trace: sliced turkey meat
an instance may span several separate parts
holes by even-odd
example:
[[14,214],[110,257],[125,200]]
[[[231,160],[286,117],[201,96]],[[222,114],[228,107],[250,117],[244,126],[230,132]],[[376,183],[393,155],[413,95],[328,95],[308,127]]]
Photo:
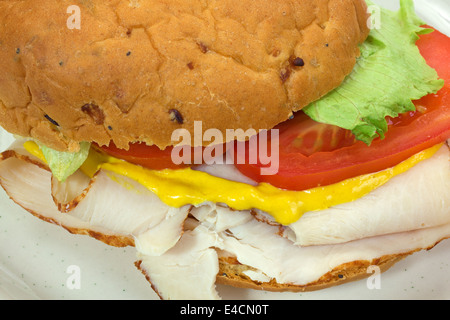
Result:
[[[218,254],[235,257],[239,264],[249,267],[242,273],[261,284],[276,281],[276,283],[302,287],[318,281],[325,275],[345,264],[366,262],[371,263],[390,255],[406,256],[416,251],[431,248],[444,238],[450,237],[450,224],[429,228],[363,239],[340,244],[311,246],[305,247],[299,246],[279,234],[279,227],[250,219],[244,223],[223,231],[217,231],[214,224],[209,223],[205,225],[202,221],[194,230],[185,232],[180,241],[176,246],[161,256],[155,257],[146,256],[138,253],[138,267],[147,277],[162,299],[217,299],[221,297],[214,288],[216,276],[219,271],[217,264]],[[222,209],[209,211],[210,217],[203,216],[204,221],[211,221],[211,217],[215,219],[221,215],[227,216],[232,213]]]
[[[182,233],[182,226],[190,210],[190,206],[183,207],[178,209],[170,207],[161,202],[157,196],[141,185],[125,177],[101,170],[90,181],[88,187],[77,196],[61,196],[61,189],[65,190],[69,187],[58,187],[58,196],[52,196],[52,173],[26,158],[20,157],[13,152],[3,153],[3,159],[0,163],[0,182],[7,193],[15,202],[38,217],[62,226],[74,233],[80,233],[89,234],[109,244],[117,246],[132,245],[144,238],[158,237],[159,241],[153,242],[149,248],[140,245],[140,249],[148,254],[161,254],[172,247],[179,239]],[[74,181],[82,175],[75,175],[67,181],[79,186],[84,184]],[[73,199],[66,203],[54,203],[57,198]],[[163,232],[164,237],[157,236]],[[58,208],[64,208],[61,212]]]
[[296,243],[304,246],[340,243],[368,237],[437,226],[450,223],[450,151],[448,145],[444,145],[433,157],[422,162],[406,172],[393,178],[387,183],[364,197],[349,203],[342,204],[319,212],[308,212],[299,220],[289,226],[294,232],[296,236]]
[[280,236],[276,227],[251,221],[243,225],[231,229],[229,233],[220,234],[223,239],[223,250],[235,255],[240,263],[256,269],[281,284],[291,284],[299,286],[304,286],[314,282],[324,275],[343,264],[356,261],[372,261],[387,255],[409,254],[415,251],[430,248],[443,239],[450,237],[450,224],[424,229],[362,239],[341,244],[301,247]]
[[182,300],[186,299],[195,300],[205,300],[220,299],[215,287],[216,277],[219,271],[218,253],[215,249],[221,246],[221,239],[215,231],[208,228],[203,225],[199,225],[194,229],[185,232],[176,246],[161,256],[152,256],[144,255],[138,252],[137,257],[139,261],[137,264],[138,268],[144,273],[154,289],[161,298],[165,300]]

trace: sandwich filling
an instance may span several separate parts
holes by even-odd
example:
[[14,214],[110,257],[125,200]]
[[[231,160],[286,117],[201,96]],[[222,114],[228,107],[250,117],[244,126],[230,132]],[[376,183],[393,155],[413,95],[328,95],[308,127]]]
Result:
[[[315,188],[303,191],[292,191],[279,189],[265,183],[256,185],[246,183],[242,181],[233,181],[215,176],[198,170],[188,169],[173,170],[169,169],[156,171],[144,168],[93,150],[80,169],[91,178],[101,169],[131,178],[153,192],[166,204],[175,208],[180,208],[187,205],[199,206],[205,203],[222,203],[235,210],[247,210],[258,209],[270,215],[280,224],[288,225],[299,220],[303,214],[307,212],[323,210],[341,204],[351,202],[366,195],[381,186],[394,177],[407,171],[422,161],[431,158],[441,147],[440,144],[415,155],[396,166],[377,173],[365,175],[349,179],[333,185]],[[45,162],[45,157],[36,143],[27,140],[24,144],[25,149]]]

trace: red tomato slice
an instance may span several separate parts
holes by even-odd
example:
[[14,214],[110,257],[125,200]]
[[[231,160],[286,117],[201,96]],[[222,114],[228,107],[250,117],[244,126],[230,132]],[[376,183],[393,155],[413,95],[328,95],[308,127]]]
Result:
[[[201,164],[204,159],[196,160],[196,153],[195,151],[201,148],[201,156],[208,147],[191,148],[191,159],[189,163],[175,164],[172,158],[172,152],[175,147],[169,147],[164,150],[159,149],[157,146],[149,146],[144,143],[134,143],[129,145],[129,150],[120,149],[115,146],[113,142],[108,146],[97,147],[106,153],[116,158],[154,170],[173,169],[179,169]],[[208,153],[215,157],[216,148],[208,149]],[[223,153],[225,153],[227,149],[227,145],[223,145]],[[181,153],[183,149],[181,147],[180,150],[175,150],[176,154]]]
[[[350,132],[336,127],[317,123],[300,113],[293,119],[281,124],[276,128],[280,130],[279,167],[278,175],[260,175],[262,164],[249,164],[249,160],[244,163],[236,165],[240,172],[258,182],[266,182],[280,188],[294,190],[304,190],[319,186],[333,184],[358,175],[376,172],[394,166],[419,152],[444,141],[450,138],[450,63],[450,38],[437,31],[430,34],[421,36],[417,44],[427,62],[433,67],[446,82],[444,88],[435,95],[429,95],[415,102],[418,111],[404,114],[395,119],[389,119],[390,127],[384,140],[378,139],[374,141],[370,147],[359,141],[355,141]],[[247,154],[255,150],[247,150]]]
[[[448,85],[450,81],[450,41],[448,36],[436,30],[430,34],[420,36],[420,39],[416,43],[422,55],[426,60],[428,65],[437,70],[440,77],[445,80]],[[429,26],[425,26],[431,29],[434,29]]]
[[109,146],[102,146],[100,149],[112,156],[129,162],[135,164],[152,169],[158,170],[167,169],[175,169],[185,167],[188,165],[177,165],[173,163],[171,156],[172,150],[174,148],[167,148],[163,151],[156,146],[149,146],[144,143],[138,143],[130,144],[129,150],[119,149],[111,142]]

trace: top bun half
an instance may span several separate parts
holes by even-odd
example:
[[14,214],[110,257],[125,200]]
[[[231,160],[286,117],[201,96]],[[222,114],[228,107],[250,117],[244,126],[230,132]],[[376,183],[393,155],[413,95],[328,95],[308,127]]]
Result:
[[361,0],[124,0],[24,0],[22,1],[0,1],[0,125],[11,133],[34,138],[54,149],[76,151],[81,140],[107,145],[112,141],[120,148],[127,149],[130,142],[143,142],[163,148],[174,144],[172,134],[175,129],[184,128],[193,133],[194,121],[202,121],[203,131],[213,127],[223,132],[227,129],[270,129],[291,117],[293,112],[300,110],[338,86],[352,70],[359,55],[358,46],[368,35],[366,2]]

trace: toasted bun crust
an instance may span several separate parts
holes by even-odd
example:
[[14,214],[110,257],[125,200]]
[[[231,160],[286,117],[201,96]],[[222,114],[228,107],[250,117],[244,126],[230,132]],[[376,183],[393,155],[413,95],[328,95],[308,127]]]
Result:
[[367,278],[372,274],[367,272],[369,266],[378,266],[381,272],[385,272],[402,259],[414,253],[415,252],[410,252],[384,256],[371,261],[363,260],[354,261],[340,265],[331,271],[323,275],[321,278],[314,282],[303,286],[291,284],[281,284],[273,280],[263,283],[252,280],[243,273],[252,268],[226,259],[220,259],[220,271],[217,277],[217,283],[242,288],[275,292],[308,292],[320,290],[350,282],[356,281]]
[[346,263],[335,268],[331,271],[325,274],[316,281],[303,286],[291,284],[281,284],[273,280],[264,283],[252,280],[243,273],[247,270],[252,270],[248,266],[240,264],[236,259],[230,258],[220,258],[219,263],[220,271],[217,276],[217,283],[241,288],[279,292],[308,292],[320,290],[350,282],[356,281],[367,278],[374,273],[368,271],[370,267],[377,266],[380,268],[380,272],[384,272],[388,270],[403,259],[421,250],[431,250],[442,241],[448,238],[444,238],[427,248],[412,250],[412,251],[395,254],[387,255],[371,260],[359,260]]
[[[408,256],[420,250],[414,250],[414,251],[384,256],[371,261],[363,260],[354,261],[340,265],[331,271],[325,274],[318,280],[307,285],[281,284],[273,280],[264,283],[252,280],[243,273],[251,269],[250,267],[240,264],[233,258],[219,258],[219,272],[217,276],[217,284],[232,286],[238,288],[269,291],[274,292],[310,292],[324,289],[350,282],[361,280],[369,277],[373,274],[367,271],[370,266],[378,266],[381,272],[385,272],[397,263]],[[138,260],[134,264],[142,273],[151,285],[151,280],[146,270],[142,265],[142,261]],[[161,298],[161,296],[158,292],[156,287],[152,285],[152,287]],[[425,250],[432,250],[433,246]]]
[[[140,141],[163,148],[174,144],[170,136],[175,129],[185,128],[193,132],[194,121],[203,120],[203,129],[216,128],[225,133],[225,129],[269,129],[289,118],[293,113],[337,87],[352,70],[359,52],[358,45],[368,36],[366,3],[362,0],[278,0],[274,1],[232,0],[210,1],[186,0],[108,1],[25,0],[0,2],[0,125],[12,133],[35,138],[58,150],[77,150],[79,141],[92,141],[105,146],[112,140],[118,147],[127,149],[129,142]],[[76,29],[77,13],[73,4],[80,9],[80,29]]]

